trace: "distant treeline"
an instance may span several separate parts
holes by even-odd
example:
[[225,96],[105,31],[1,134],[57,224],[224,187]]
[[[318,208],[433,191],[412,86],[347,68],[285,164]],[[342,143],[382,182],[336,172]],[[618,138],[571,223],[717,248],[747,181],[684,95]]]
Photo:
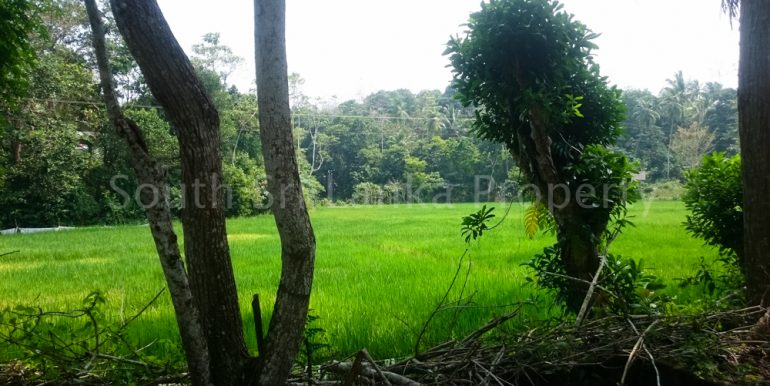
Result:
[[[0,102],[0,227],[103,224],[142,221],[143,213],[135,198],[136,187],[124,143],[108,124],[99,93],[85,12],[79,0],[42,2],[41,31],[29,35],[36,54],[29,62],[28,87],[11,97],[4,94]],[[488,200],[504,197],[504,187],[515,187],[520,175],[504,147],[477,138],[473,135],[474,110],[462,107],[451,88],[413,93],[407,90],[379,91],[359,101],[349,101],[328,108],[302,94],[302,78],[292,73],[290,85],[299,162],[305,194],[316,204],[325,202],[394,203],[409,201],[457,201]],[[703,154],[713,150],[737,152],[736,91],[711,82],[703,86],[694,81],[686,81],[681,72],[669,81],[670,85],[657,96],[648,91],[628,90],[623,95],[628,108],[624,134],[617,146],[640,163],[648,181],[682,178],[683,171],[697,164]],[[219,111],[221,122],[221,152],[225,180],[229,186],[228,211],[229,216],[245,216],[265,212],[268,202],[259,136],[255,93],[243,93],[226,81],[242,60],[220,43],[218,34],[208,34],[193,49],[193,61]],[[157,106],[131,56],[108,18],[109,42],[113,57],[113,69],[127,114],[144,130],[151,151],[168,169],[170,195],[178,215],[181,202],[179,152],[174,129]]]

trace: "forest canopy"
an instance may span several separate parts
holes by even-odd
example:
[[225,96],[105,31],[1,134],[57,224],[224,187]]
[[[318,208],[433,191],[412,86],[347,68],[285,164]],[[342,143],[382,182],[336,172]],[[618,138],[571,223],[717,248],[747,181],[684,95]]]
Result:
[[[106,114],[100,101],[85,12],[78,1],[45,2],[36,12],[46,17],[32,19],[26,31],[32,60],[19,73],[29,73],[27,85],[15,88],[16,99],[4,98],[1,107],[8,119],[0,123],[0,204],[5,210],[0,215],[0,228],[68,225],[109,224],[140,221],[143,217],[135,198],[136,187],[124,145],[107,123]],[[299,160],[304,190],[311,202],[395,203],[438,200],[455,202],[519,198],[520,174],[503,146],[478,138],[470,132],[474,117],[472,108],[464,108],[450,84],[445,90],[385,90],[334,105],[312,99],[303,93],[301,74],[290,75],[290,91],[295,137],[301,153]],[[693,81],[678,71],[658,94],[648,90],[622,90],[626,113],[616,147],[638,163],[647,184],[668,180],[683,180],[686,171],[696,165],[704,154],[716,150],[732,155],[738,150],[736,92],[717,83]],[[228,76],[244,61],[221,43],[217,33],[206,34],[192,49],[192,59],[198,73],[220,113],[223,172],[229,189],[227,215],[246,216],[265,212],[268,201],[258,132],[256,99],[253,93],[228,84]],[[175,130],[151,94],[108,14],[108,42],[113,53],[113,72],[126,113],[143,127],[154,156],[168,167],[171,203],[178,215],[180,202],[180,168]]]

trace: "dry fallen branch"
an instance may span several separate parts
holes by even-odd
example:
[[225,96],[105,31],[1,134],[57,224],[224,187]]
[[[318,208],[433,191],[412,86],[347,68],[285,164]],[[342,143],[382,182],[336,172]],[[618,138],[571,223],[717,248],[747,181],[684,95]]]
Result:
[[[625,385],[627,375],[630,368],[636,358],[636,356],[641,348],[645,347],[644,342],[645,335],[649,333],[652,328],[659,322],[657,320],[650,324],[645,331],[640,335],[634,324],[629,319],[629,323],[636,334],[639,335],[639,339],[637,341],[628,357],[623,373],[620,383],[621,386]],[[657,374],[657,367],[656,372]]]

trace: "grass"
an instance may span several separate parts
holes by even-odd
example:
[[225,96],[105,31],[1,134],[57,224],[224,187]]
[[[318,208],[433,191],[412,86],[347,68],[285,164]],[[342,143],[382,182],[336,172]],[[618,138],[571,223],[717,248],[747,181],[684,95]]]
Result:
[[[375,357],[385,358],[407,355],[413,350],[416,333],[444,293],[456,270],[465,245],[459,231],[461,217],[477,210],[477,204],[447,205],[316,208],[311,214],[318,241],[316,272],[311,303],[312,313],[320,317],[315,326],[323,328],[335,354],[344,356],[366,346]],[[51,233],[0,237],[0,253],[17,250],[21,252],[0,257],[0,308],[17,304],[34,304],[49,310],[75,309],[89,292],[100,289],[108,299],[108,318],[129,317],[147,303],[165,284],[148,228],[144,226],[109,227],[98,227]],[[548,296],[526,283],[527,269],[520,265],[554,241],[552,236],[542,235],[531,241],[524,236],[522,217],[525,207],[515,204],[500,227],[487,234],[469,250],[471,266],[466,293],[473,293],[477,305],[487,307],[462,310],[456,323],[451,322],[455,310],[441,313],[427,333],[427,344],[464,335],[495,315],[505,312],[505,308],[490,307],[537,299],[538,306],[525,308],[519,323],[557,313]],[[670,284],[693,273],[701,255],[713,260],[717,253],[688,236],[681,225],[686,213],[681,202],[641,202],[630,209],[637,227],[629,229],[613,244],[613,251],[626,257],[644,260],[647,267]],[[272,216],[254,217],[228,221],[228,232],[248,342],[254,348],[254,333],[249,301],[252,294],[260,293],[264,317],[270,316],[280,272],[279,243]],[[178,339],[169,296],[165,294],[132,325],[131,338],[139,344],[161,339],[154,349],[156,355],[172,355]],[[498,205],[496,221],[505,211],[504,205]],[[671,287],[681,298],[689,295]],[[5,353],[0,346],[0,360]]]

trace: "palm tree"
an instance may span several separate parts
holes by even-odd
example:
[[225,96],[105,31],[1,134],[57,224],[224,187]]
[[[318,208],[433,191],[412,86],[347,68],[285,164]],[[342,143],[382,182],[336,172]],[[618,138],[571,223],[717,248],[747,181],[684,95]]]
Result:
[[456,136],[460,135],[460,130],[459,114],[455,106],[451,105],[440,107],[441,127],[448,137]]
[[[637,104],[634,107],[632,113],[632,118],[636,121],[640,123],[646,132],[650,132],[654,124],[660,119],[660,114],[657,110],[654,101],[646,99],[639,99]],[[643,137],[642,135],[636,135],[637,139],[634,152],[634,156],[638,158],[639,147]]]
[[673,79],[667,79],[668,87],[664,88],[661,94],[661,106],[668,118],[669,126],[666,167],[666,179],[670,178],[671,160],[671,147],[675,129],[677,126],[681,126],[683,122],[690,103],[690,93],[687,86],[687,82],[684,79],[682,71],[678,71]]
[[649,128],[656,123],[659,118],[660,120],[660,113],[657,111],[653,101],[645,99],[639,99],[637,104],[634,109],[632,115],[633,118],[644,125],[645,128]]
[[738,8],[740,1],[738,0],[722,0],[722,7],[723,11],[727,13],[730,17],[731,23],[733,19],[737,19],[738,15]]

